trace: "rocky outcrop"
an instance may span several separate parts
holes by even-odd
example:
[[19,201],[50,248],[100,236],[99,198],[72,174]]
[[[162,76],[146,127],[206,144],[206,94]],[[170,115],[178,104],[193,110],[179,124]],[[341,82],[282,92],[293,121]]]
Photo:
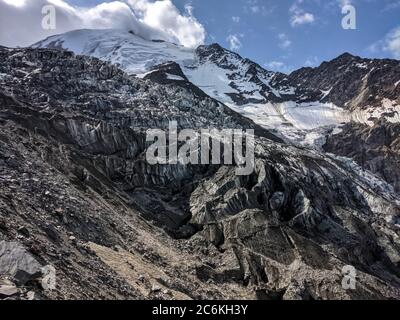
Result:
[[[260,103],[288,101],[297,99],[295,95],[297,88],[291,86],[286,75],[282,73],[267,71],[258,64],[248,59],[241,57],[238,53],[227,50],[216,43],[215,44],[199,46],[196,50],[197,63],[187,68],[186,73],[191,74],[192,67],[195,70],[204,68],[203,72],[210,72],[210,78],[214,69],[207,70],[207,66],[211,65],[224,75],[222,77],[226,77],[231,89],[227,92],[217,92],[217,95],[224,101],[233,101],[235,105],[240,106],[252,103],[256,104]],[[196,75],[193,80],[196,85],[201,85],[196,82]],[[219,86],[213,90],[220,91]],[[223,94],[230,98],[223,98]],[[207,91],[210,95],[214,96],[211,92]],[[222,83],[221,87],[226,87]]]
[[36,44],[37,47],[65,49],[71,48],[75,53],[93,56],[117,65],[127,72],[159,83],[185,87],[201,95],[205,93],[219,101],[227,104],[259,124],[280,134],[283,139],[297,144],[319,146],[332,125],[338,126],[342,123],[351,121],[371,125],[375,120],[384,119],[394,123],[399,123],[399,96],[400,92],[399,61],[388,59],[366,59],[345,53],[330,61],[325,61],[316,68],[302,68],[287,75],[266,70],[258,64],[216,44],[199,46],[196,50],[188,49],[170,43],[146,41],[128,31],[112,30],[78,30],[51,37]]
[[[288,145],[211,98],[202,96],[185,87],[173,83],[163,84],[131,77],[108,63],[55,50],[23,49],[0,49],[0,189],[0,241],[17,241],[42,265],[53,265],[57,271],[57,284],[55,290],[35,289],[43,298],[64,299],[76,298],[119,299],[239,299],[391,299],[400,297],[400,251],[399,230],[400,204],[397,197],[383,181],[374,186],[368,173],[363,174],[358,167],[319,152]],[[256,169],[250,176],[235,176],[235,166],[213,165],[149,165],[145,159],[145,131],[150,128],[167,128],[169,120],[176,120],[181,128],[235,128],[256,130]],[[357,289],[349,290],[342,286],[343,267],[351,265],[357,273]],[[26,290],[34,290],[33,284],[26,283]]]
[[346,53],[332,60],[324,62],[317,68],[302,68],[293,72],[289,76],[289,81],[294,85],[301,86],[302,90],[315,91],[315,96],[312,101],[319,95],[323,102],[331,102],[340,107],[352,110],[360,109],[364,109],[368,107],[380,107],[383,99],[400,102],[400,86],[398,85],[400,69],[400,63],[398,60],[384,59],[366,59]]
[[393,186],[396,192],[400,193],[400,124],[390,123],[383,120],[377,122],[371,127],[365,125],[352,123],[344,126],[339,134],[329,136],[324,148],[327,152],[354,159],[364,170],[368,170],[378,175]]
[[10,277],[12,280],[20,285],[24,285],[29,281],[34,280],[38,278],[42,275],[41,266],[32,256],[27,253],[25,249],[15,242],[10,242],[0,241],[0,274]]

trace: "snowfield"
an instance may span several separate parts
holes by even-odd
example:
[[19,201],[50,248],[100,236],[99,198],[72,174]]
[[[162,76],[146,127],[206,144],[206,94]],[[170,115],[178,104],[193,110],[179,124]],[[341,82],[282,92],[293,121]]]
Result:
[[339,133],[341,125],[350,122],[357,122],[371,126],[374,124],[373,119],[385,118],[389,122],[396,123],[400,122],[400,106],[396,105],[394,101],[384,99],[380,108],[373,107],[369,107],[364,110],[349,111],[338,107],[332,103],[312,102],[314,103],[298,103],[291,101],[282,103],[250,104],[243,106],[237,106],[232,103],[225,103],[231,108],[245,116],[267,129],[273,130],[278,135],[286,141],[305,146],[314,147],[321,147],[325,142],[325,136],[329,133]]
[[60,35],[50,37],[32,46],[35,47],[61,48],[72,51],[77,54],[92,56],[112,63],[117,64],[129,74],[141,74],[145,73],[155,66],[170,61],[175,61],[180,64],[185,65],[193,63],[194,55],[194,50],[186,48],[182,46],[161,41],[149,41],[137,36],[130,32],[122,30],[76,30]]
[[328,131],[332,131],[332,129],[350,120],[348,112],[330,103],[303,103],[299,104],[290,100],[289,102],[279,103],[255,104],[238,107],[232,104],[228,104],[229,107],[251,119],[256,123],[264,127],[273,131],[286,141],[306,146],[320,146],[324,144],[324,137]]

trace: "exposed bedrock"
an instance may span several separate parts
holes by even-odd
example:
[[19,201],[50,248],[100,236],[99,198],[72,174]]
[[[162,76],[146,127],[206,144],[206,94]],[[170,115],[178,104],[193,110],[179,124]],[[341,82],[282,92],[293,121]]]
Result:
[[354,159],[364,170],[368,170],[376,174],[393,186],[396,192],[400,194],[400,124],[388,122],[384,120],[374,122],[376,123],[371,127],[365,125],[353,123],[348,124],[343,127],[340,133],[328,137],[327,141],[323,148],[328,152]]

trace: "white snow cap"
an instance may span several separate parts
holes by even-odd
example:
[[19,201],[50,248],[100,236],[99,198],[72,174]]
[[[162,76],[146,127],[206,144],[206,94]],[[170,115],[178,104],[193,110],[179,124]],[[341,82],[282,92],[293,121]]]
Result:
[[[147,40],[163,40],[180,44],[184,46],[193,48],[204,43],[206,34],[204,27],[193,15],[193,6],[186,6],[186,11],[182,14],[170,0],[129,0],[106,2],[90,8],[69,5],[67,0],[0,0],[0,45],[13,47],[18,46],[28,46],[51,35],[58,34],[73,30],[86,28],[91,29],[115,29],[130,30]],[[56,10],[56,30],[43,30],[42,25],[42,8],[46,5],[53,5]]]

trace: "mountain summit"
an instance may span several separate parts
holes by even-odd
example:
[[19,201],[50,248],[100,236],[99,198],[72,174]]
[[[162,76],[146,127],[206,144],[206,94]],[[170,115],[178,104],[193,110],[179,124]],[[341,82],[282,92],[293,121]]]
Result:
[[159,65],[169,62],[177,63],[188,80],[210,96],[248,117],[268,129],[274,130],[287,141],[308,145],[318,145],[326,133],[326,128],[332,128],[351,121],[372,125],[372,119],[382,117],[391,122],[398,122],[400,83],[400,63],[396,60],[377,60],[363,59],[346,53],[331,61],[322,63],[318,68],[302,68],[288,75],[266,70],[258,64],[222,47],[218,44],[204,45],[194,50],[166,42],[147,41],[127,31],[115,30],[79,30],[52,37],[33,45],[38,48],[61,48],[79,54],[93,56],[119,66],[128,73],[144,77]]

